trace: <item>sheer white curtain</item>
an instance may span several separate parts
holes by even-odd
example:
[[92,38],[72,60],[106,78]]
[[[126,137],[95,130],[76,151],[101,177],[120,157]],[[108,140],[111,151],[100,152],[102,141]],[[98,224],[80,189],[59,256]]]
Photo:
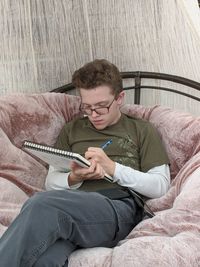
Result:
[[[100,0],[38,0],[15,0],[0,0],[0,30],[1,34],[0,49],[0,95],[19,92],[44,92],[63,85],[69,82],[72,72],[84,63],[95,58],[106,58],[116,64],[122,71],[135,70],[163,72],[183,76],[200,81],[200,16],[197,0]],[[168,93],[153,93],[150,97],[144,92],[141,99],[144,104],[150,104],[155,101],[189,110],[198,115],[199,110],[198,104],[179,97],[177,98]],[[126,99],[131,99],[130,92]]]

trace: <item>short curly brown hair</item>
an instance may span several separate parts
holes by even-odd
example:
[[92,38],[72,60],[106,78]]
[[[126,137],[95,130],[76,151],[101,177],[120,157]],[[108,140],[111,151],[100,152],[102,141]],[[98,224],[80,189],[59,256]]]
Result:
[[116,97],[123,90],[122,81],[122,79],[120,73],[118,69],[115,65],[104,59],[95,59],[95,60],[86,64],[82,67],[80,69],[76,70],[72,76],[72,84],[78,89],[82,88],[85,89],[91,89],[100,86],[105,85],[109,86],[112,90],[112,92]]

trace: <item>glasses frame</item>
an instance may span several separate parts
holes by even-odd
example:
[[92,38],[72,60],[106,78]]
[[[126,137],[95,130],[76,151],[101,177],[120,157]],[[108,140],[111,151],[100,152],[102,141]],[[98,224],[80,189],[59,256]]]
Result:
[[[104,106],[96,108],[82,108],[81,105],[79,109],[82,113],[82,114],[86,115],[91,116],[94,111],[99,115],[104,115],[109,113],[110,108],[115,100],[116,100],[115,96],[111,103],[107,106]],[[106,108],[107,110],[107,112],[105,113],[100,113],[99,114],[98,109],[103,109],[101,108]],[[89,112],[86,112],[86,110],[89,110]]]

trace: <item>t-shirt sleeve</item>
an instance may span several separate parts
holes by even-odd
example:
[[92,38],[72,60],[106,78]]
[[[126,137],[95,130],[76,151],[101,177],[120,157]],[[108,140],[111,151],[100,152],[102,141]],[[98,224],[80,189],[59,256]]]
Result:
[[140,155],[140,159],[141,171],[146,172],[151,168],[165,164],[169,164],[169,161],[165,148],[157,131],[152,124],[148,123],[147,123],[142,127],[140,129],[139,137]]
[[67,151],[71,151],[71,148],[69,144],[69,135],[70,127],[70,123],[66,123],[62,129],[59,135],[58,136],[57,140],[54,146],[54,147],[59,149],[63,149]]

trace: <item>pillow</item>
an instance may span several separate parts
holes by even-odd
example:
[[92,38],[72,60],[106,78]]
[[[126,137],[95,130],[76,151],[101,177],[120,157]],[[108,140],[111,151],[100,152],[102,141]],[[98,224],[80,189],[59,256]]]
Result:
[[38,142],[50,145],[54,144],[61,129],[65,122],[70,120],[79,115],[79,108],[80,98],[75,96],[71,96],[59,93],[45,93],[43,94],[33,94],[29,95],[23,94],[6,96],[0,98],[0,144],[1,148],[0,155],[0,176],[5,179],[9,180],[23,190],[26,194],[31,195],[36,191],[43,189],[47,170],[45,164],[37,160],[21,149],[23,142],[27,140]]
[[195,117],[188,113],[177,111],[167,107],[157,106],[152,112],[150,116],[149,120],[158,130],[161,136],[166,148],[170,160],[171,166],[171,173],[173,179],[185,164],[187,162],[195,155],[200,151],[200,117]]
[[45,93],[43,94],[22,94],[6,96],[0,98],[0,125],[3,130],[11,141],[17,146],[21,146],[24,140],[27,139],[34,141],[44,142],[45,144],[46,140],[49,144],[53,144],[63,125],[65,121],[68,121],[74,118],[79,112],[80,98],[75,96],[70,96],[65,94],[57,93]]

